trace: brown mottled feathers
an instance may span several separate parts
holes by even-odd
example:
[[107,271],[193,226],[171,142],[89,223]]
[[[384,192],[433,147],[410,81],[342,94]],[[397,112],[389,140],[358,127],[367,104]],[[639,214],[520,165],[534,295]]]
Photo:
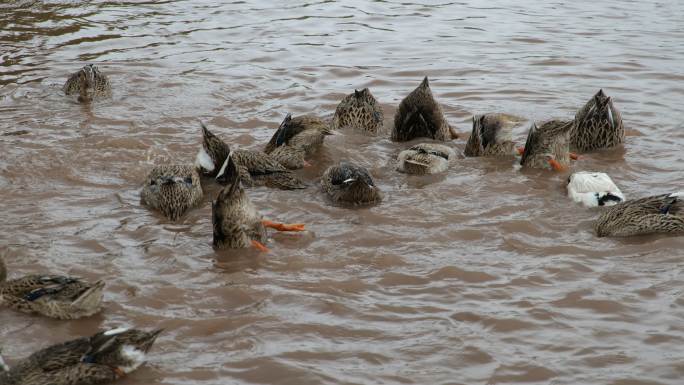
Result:
[[572,127],[573,121],[550,120],[544,123],[540,126],[533,124],[529,131],[524,150],[521,159],[520,164],[524,166],[536,168],[549,168],[549,159],[555,160],[562,166],[567,166],[569,163],[569,132]]
[[340,162],[339,164],[329,167],[324,173],[321,179],[321,184],[324,192],[326,192],[333,202],[341,203],[364,204],[369,204],[378,202],[382,199],[382,195],[367,169],[348,162]]
[[199,204],[203,195],[198,172],[193,166],[187,165],[158,165],[153,168],[146,179],[141,192],[141,200],[142,204],[159,211],[172,221],[176,220],[186,213],[188,209],[195,207]]
[[507,119],[507,115],[496,113],[473,116],[473,125],[472,132],[466,144],[464,151],[464,155],[469,157],[486,156],[501,156],[514,154],[515,144],[512,140],[512,126]]
[[356,129],[375,134],[383,127],[383,113],[381,107],[368,88],[365,88],[360,91],[356,90],[343,98],[336,108],[331,124],[332,129],[349,128]]
[[684,193],[679,193],[658,195],[624,202],[611,207],[602,213],[594,224],[595,231],[599,237],[610,236],[629,236],[658,233],[677,233],[684,232],[684,203],[682,199]]
[[625,139],[625,132],[621,115],[617,108],[614,105],[611,98],[606,95],[601,88],[576,114],[574,124],[570,136],[570,147],[574,150],[580,152],[585,152],[593,150],[613,147],[623,143]]
[[427,75],[420,85],[402,100],[395,114],[394,120],[394,124],[391,136],[392,141],[408,141],[417,138],[430,138],[442,141],[448,141],[458,136],[450,126],[447,121],[440,105],[435,99],[430,88]]

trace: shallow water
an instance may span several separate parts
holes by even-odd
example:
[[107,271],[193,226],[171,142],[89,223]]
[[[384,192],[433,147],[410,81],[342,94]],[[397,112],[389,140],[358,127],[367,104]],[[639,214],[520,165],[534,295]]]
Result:
[[[312,169],[299,172],[312,186],[304,191],[286,192],[257,187],[248,192],[266,218],[307,224],[311,231],[295,235],[273,234],[270,253],[213,251],[209,202],[219,190],[209,183],[203,205],[174,224],[139,205],[140,184],[154,163],[193,161],[200,139],[198,119],[237,147],[261,148],[287,112],[330,116],[339,100],[355,88],[369,87],[385,108],[385,128],[390,128],[396,104],[427,75],[449,121],[467,136],[472,113],[505,112],[531,119],[568,118],[601,87],[621,111],[629,134],[624,148],[588,154],[572,165],[574,170],[608,171],[629,198],[683,189],[683,145],[684,5],[677,2],[511,2],[405,3],[389,1],[299,2],[278,6],[273,2],[146,1],[11,1],[0,4],[0,141],[1,241],[15,275],[49,271],[107,279],[105,310],[99,316],[67,323],[0,310],[0,342],[9,365],[46,345],[118,325],[165,328],[146,365],[120,384],[507,384],[679,384],[684,374],[684,238],[653,236],[624,240],[595,238],[590,227],[598,211],[578,207],[567,199],[563,183],[568,174],[521,170],[514,159],[462,159],[445,175],[430,178],[408,177],[394,171],[393,157],[407,145],[348,132],[328,138]],[[330,205],[318,189],[318,177],[326,167],[343,158],[368,166],[387,198],[380,206],[352,210]],[[66,76],[86,63],[97,63],[114,84],[114,98],[82,106],[60,94]],[[523,142],[529,122],[515,129],[515,138]],[[462,150],[464,139],[452,144]]]

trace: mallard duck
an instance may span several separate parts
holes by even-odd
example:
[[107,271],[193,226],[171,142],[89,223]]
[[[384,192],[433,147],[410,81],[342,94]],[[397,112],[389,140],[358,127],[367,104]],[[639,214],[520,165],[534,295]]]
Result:
[[90,316],[100,311],[105,283],[101,281],[90,283],[75,277],[51,275],[33,275],[7,280],[7,272],[4,259],[0,254],[0,304],[21,312],[41,314],[48,317],[60,319],[75,319]]
[[383,113],[381,107],[367,87],[360,91],[356,90],[351,94],[344,97],[337,107],[331,122],[332,129],[337,130],[341,128],[350,128],[362,130],[374,134],[383,127]]
[[[232,152],[234,161],[237,167],[242,183],[247,186],[260,185],[288,190],[306,188],[305,184],[291,171],[282,165],[270,155],[260,151],[239,149]],[[224,164],[230,149],[227,144],[207,129],[205,125],[201,123],[203,135],[203,143],[197,155],[195,165],[204,175],[215,177],[219,171],[219,167]]]
[[335,133],[324,121],[317,117],[306,115],[293,118],[289,112],[266,146],[264,151],[273,157],[284,166],[290,169],[298,169],[311,165],[304,159],[310,156],[322,146],[325,136]]
[[158,336],[163,330],[156,330],[148,332],[133,329],[119,328],[97,333],[90,337],[83,337],[54,345],[36,352],[25,359],[16,364],[8,371],[0,375],[0,383],[4,384],[29,385],[71,385],[102,384],[116,380],[132,372],[145,363],[147,354]]
[[621,115],[614,105],[610,97],[606,96],[601,88],[576,114],[573,127],[570,136],[570,146],[574,151],[584,152],[593,150],[613,147],[623,143],[625,139],[625,132]]
[[252,246],[262,251],[269,251],[264,244],[267,238],[266,226],[281,231],[304,231],[304,224],[283,224],[264,220],[250,200],[240,183],[239,171],[232,157],[232,152],[229,152],[217,178],[221,178],[225,181],[226,185],[220,192],[217,198],[212,204],[213,244],[216,248],[246,248]]
[[607,174],[598,172],[587,172],[583,171],[574,173],[568,178],[567,190],[568,196],[576,202],[588,207],[605,206],[612,206],[624,201],[625,197]]
[[442,172],[446,170],[456,157],[456,152],[449,147],[441,144],[433,143],[419,143],[399,153],[397,163],[397,171],[413,174],[433,174]]
[[382,198],[382,194],[376,185],[367,169],[348,162],[343,161],[336,165],[329,167],[324,173],[321,180],[321,184],[324,192],[328,195],[333,202],[340,203],[363,204],[370,204],[379,202]]
[[198,205],[203,195],[198,172],[193,166],[187,165],[159,165],[154,167],[148,176],[141,192],[141,200],[142,204],[161,212],[172,221],[176,220],[180,217],[189,209]]
[[537,168],[548,168],[549,166],[556,171],[561,171],[566,169],[569,163],[570,157],[568,141],[569,133],[573,123],[572,121],[551,120],[544,123],[539,127],[535,124],[530,128],[524,149],[521,150],[522,155],[520,163],[523,166]]
[[427,75],[420,85],[402,100],[394,116],[394,124],[391,136],[392,141],[408,141],[417,138],[430,138],[441,141],[448,141],[459,136],[452,127],[447,122],[441,107],[434,97],[430,88]]
[[682,202],[684,192],[658,195],[624,202],[609,208],[599,216],[594,226],[597,236],[601,237],[610,236],[629,236],[658,233],[677,233],[684,232],[684,206]]
[[63,90],[66,95],[78,95],[78,102],[88,102],[97,97],[106,97],[111,96],[111,86],[109,81],[105,75],[93,64],[86,65],[78,71],[70,75],[63,87]]
[[491,113],[473,117],[473,125],[472,132],[465,146],[464,155],[469,157],[488,156],[495,156],[516,155],[515,144],[512,138],[512,128],[515,124],[508,115],[499,113]]

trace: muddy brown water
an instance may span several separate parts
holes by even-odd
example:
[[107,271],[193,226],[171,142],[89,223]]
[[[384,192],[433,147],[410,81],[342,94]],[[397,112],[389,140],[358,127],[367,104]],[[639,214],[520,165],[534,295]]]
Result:
[[[613,97],[629,131],[625,148],[588,154],[572,165],[574,170],[607,171],[629,198],[674,191],[683,187],[684,7],[680,2],[579,1],[575,2],[443,2],[347,1],[277,2],[4,0],[0,5],[0,241],[14,275],[51,271],[107,280],[105,310],[96,317],[66,323],[0,310],[0,343],[9,364],[46,345],[118,325],[166,329],[145,366],[120,384],[681,384],[684,370],[684,238],[652,236],[629,239],[597,239],[590,228],[598,210],[581,208],[566,199],[563,183],[568,174],[520,170],[515,159],[462,159],[444,175],[429,178],[404,176],[394,171],[393,158],[406,145],[348,132],[330,138],[302,175],[312,187],[292,193],[255,187],[248,193],[265,216],[274,220],[306,223],[310,231],[299,235],[273,234],[269,253],[213,251],[211,243],[210,201],[219,189],[208,184],[203,205],[174,224],[139,205],[139,188],[148,170],[159,162],[192,162],[199,144],[199,118],[235,146],[257,149],[265,143],[286,113],[330,116],[341,97],[355,88],[369,87],[385,108],[385,127],[389,129],[397,102],[427,76],[451,123],[467,136],[472,113],[504,112],[534,120],[568,117],[600,87]],[[387,199],[373,208],[349,209],[329,205],[317,186],[323,169],[342,158],[368,166]],[[85,107],[61,95],[60,88],[67,75],[86,63],[97,63],[113,82],[114,97]],[[529,122],[515,129],[515,138],[523,142]],[[452,144],[462,150],[463,138]]]

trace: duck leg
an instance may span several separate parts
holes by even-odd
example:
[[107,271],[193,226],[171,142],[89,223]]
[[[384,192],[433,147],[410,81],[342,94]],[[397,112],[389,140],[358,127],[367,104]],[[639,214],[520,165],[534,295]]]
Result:
[[266,246],[259,242],[255,240],[252,240],[251,242],[252,246],[256,248],[258,250],[264,252],[269,252],[269,250]]
[[574,160],[578,160],[579,159],[579,155],[577,153],[571,152],[569,154],[570,159]]
[[266,227],[272,228],[279,231],[305,231],[305,224],[287,224],[275,222],[268,220],[262,220],[262,224]]
[[549,158],[548,161],[549,164],[554,171],[565,171],[567,168],[559,163],[558,161],[552,158]]

